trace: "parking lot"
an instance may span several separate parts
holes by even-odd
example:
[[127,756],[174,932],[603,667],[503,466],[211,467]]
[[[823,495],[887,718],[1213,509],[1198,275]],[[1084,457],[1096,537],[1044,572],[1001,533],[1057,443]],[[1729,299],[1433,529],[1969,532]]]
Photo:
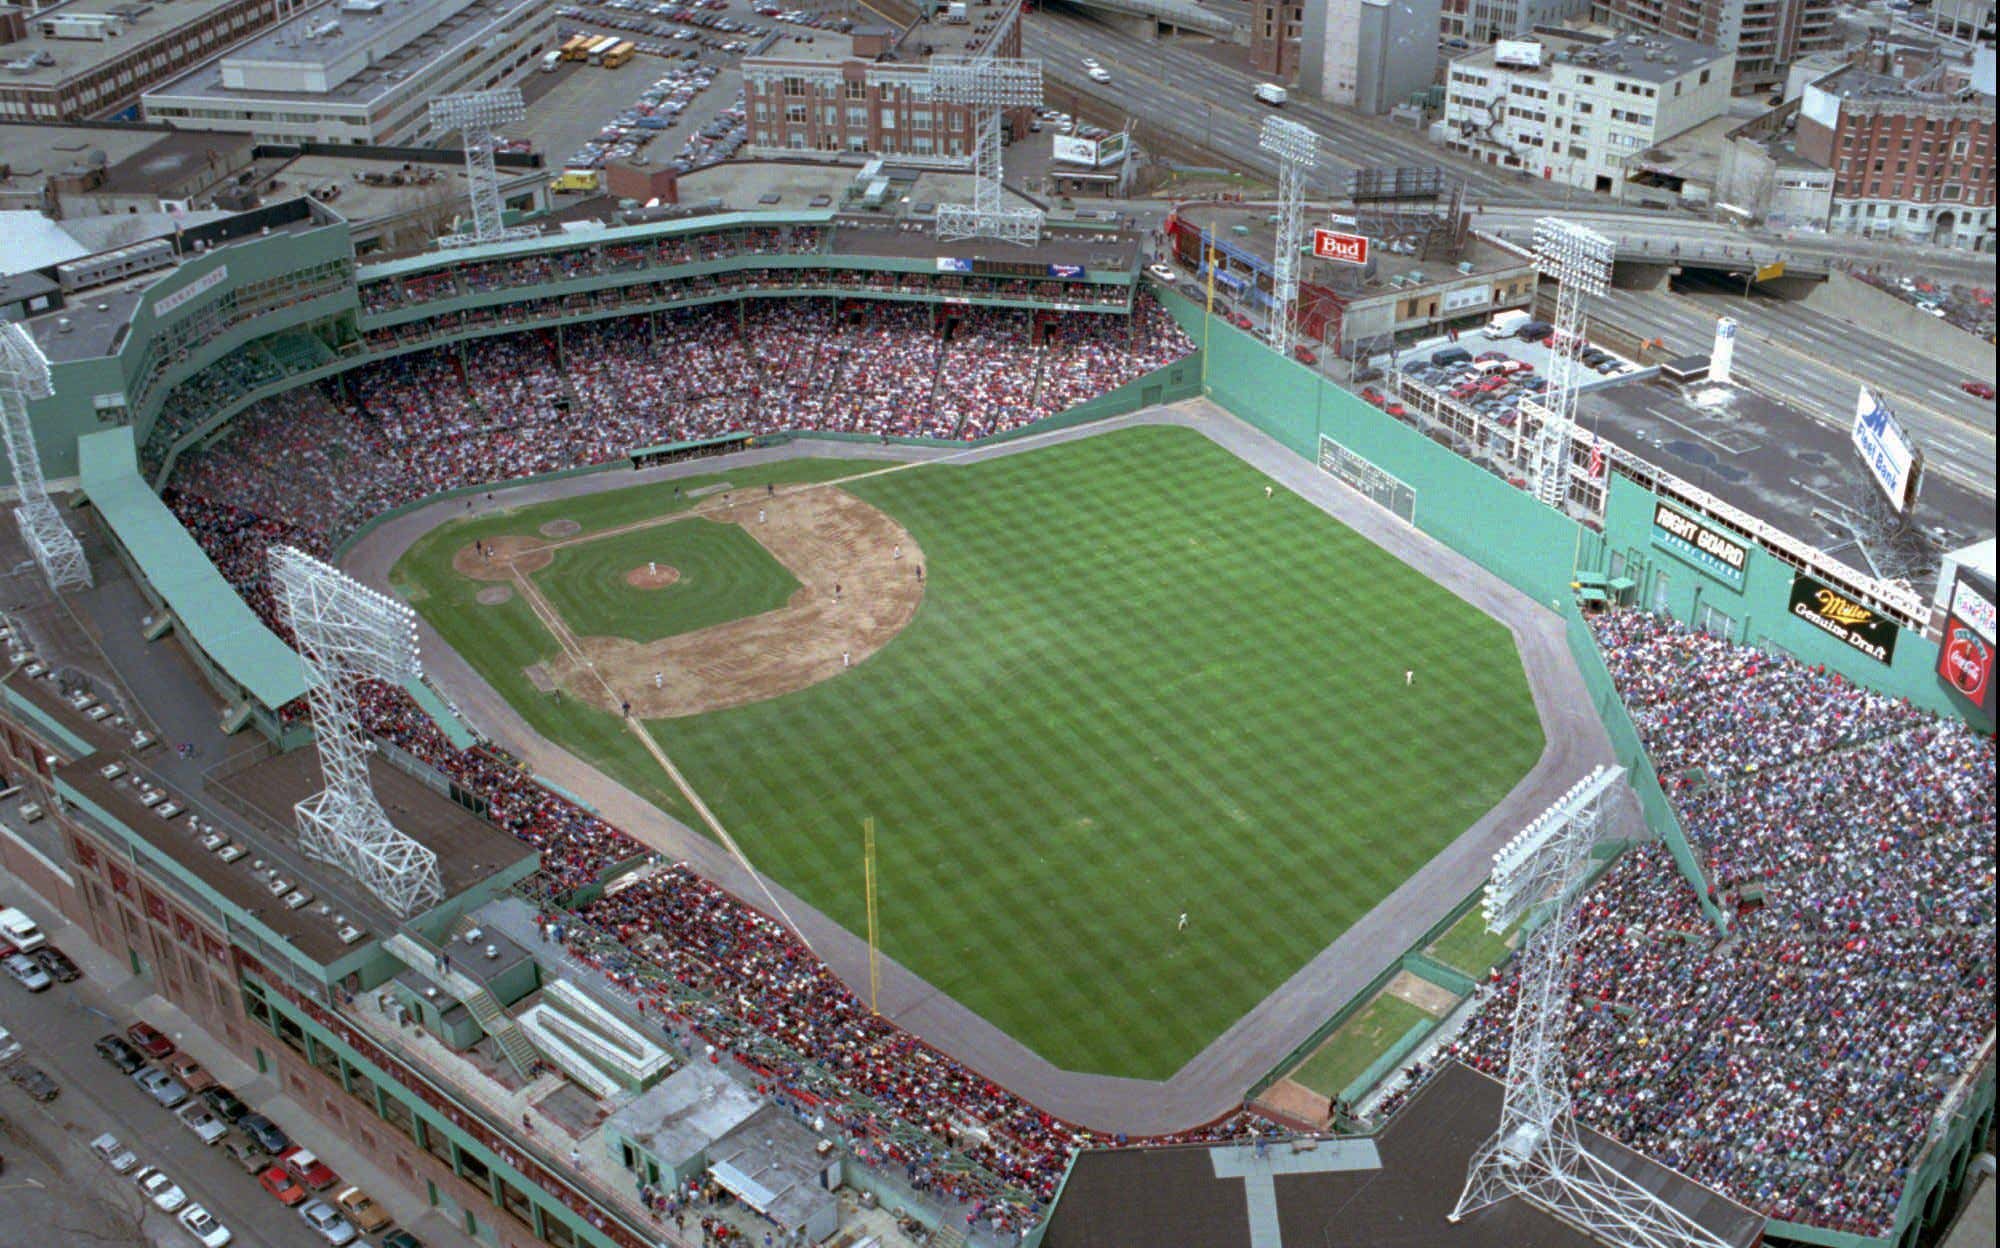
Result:
[[[313,1201],[331,1201],[358,1183],[425,1248],[469,1248],[471,1240],[381,1175],[280,1093],[275,1082],[238,1061],[150,993],[150,987],[58,921],[47,935],[73,956],[78,976],[33,990],[16,975],[0,983],[0,1022],[12,1039],[0,1045],[0,1152],[0,1245],[81,1244],[173,1246],[333,1244],[344,1233],[316,1234],[299,1212]],[[274,1158],[252,1150],[246,1129],[258,1125],[244,1114],[263,1111],[289,1139],[268,1138],[282,1153],[294,1140],[320,1153],[331,1168],[311,1176],[320,1189],[289,1205],[265,1190],[238,1156],[270,1165]],[[187,1090],[211,1077],[227,1078],[241,1103]],[[392,1243],[393,1224],[344,1241],[361,1248]],[[126,1027],[142,1016],[159,1024],[159,1038],[127,1036]],[[208,1212],[219,1231],[188,1211],[197,1205]],[[150,1043],[158,1056],[118,1051]],[[39,1238],[12,1235],[23,1228],[41,1228]],[[156,1092],[145,1089],[134,1077],[145,1074]],[[153,1200],[139,1180],[152,1181]],[[117,1143],[91,1146],[107,1135]]]

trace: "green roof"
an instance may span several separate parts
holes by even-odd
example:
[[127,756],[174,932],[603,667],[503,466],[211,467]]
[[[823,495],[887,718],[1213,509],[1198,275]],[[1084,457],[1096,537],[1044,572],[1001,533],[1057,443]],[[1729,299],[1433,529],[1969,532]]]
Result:
[[466,246],[374,263],[365,263],[357,267],[356,282],[363,283],[460,264],[676,235],[747,226],[824,225],[835,219],[831,209],[729,211],[633,225],[565,230],[529,238]]
[[77,441],[82,488],[148,581],[192,640],[220,669],[266,707],[276,709],[303,695],[307,688],[303,666],[297,655],[264,625],[139,474],[133,430],[127,427],[86,435]]

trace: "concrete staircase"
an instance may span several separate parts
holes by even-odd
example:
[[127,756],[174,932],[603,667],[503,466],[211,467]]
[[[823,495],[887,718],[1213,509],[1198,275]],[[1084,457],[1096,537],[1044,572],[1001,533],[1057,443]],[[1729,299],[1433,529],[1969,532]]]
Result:
[[414,969],[438,982],[464,1005],[522,1078],[528,1078],[541,1056],[532,1041],[484,986],[456,969],[443,969],[439,959],[448,952],[404,927],[384,942],[387,949]]

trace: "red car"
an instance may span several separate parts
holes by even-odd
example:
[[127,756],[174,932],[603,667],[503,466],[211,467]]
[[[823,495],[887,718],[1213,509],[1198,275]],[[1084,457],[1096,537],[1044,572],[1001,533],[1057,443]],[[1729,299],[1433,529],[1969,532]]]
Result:
[[1365,388],[1359,393],[1366,403],[1380,407],[1384,401],[1384,396],[1378,391],[1372,388]]
[[1249,331],[1254,329],[1254,324],[1248,316],[1238,313],[1233,318],[1233,323],[1241,330]]
[[1317,354],[1305,346],[1295,346],[1293,353],[1298,362],[1311,366],[1317,364]]
[[295,1206],[306,1200],[309,1194],[306,1189],[298,1184],[282,1165],[273,1165],[261,1172],[258,1177],[259,1184],[272,1196],[285,1206]]
[[1500,370],[1503,375],[1511,375],[1533,371],[1534,366],[1527,361],[1515,360],[1507,360]]
[[280,1153],[280,1161],[285,1171],[306,1188],[312,1191],[322,1191],[339,1182],[339,1176],[313,1153],[297,1145]]
[[1496,350],[1491,350],[1478,354],[1475,358],[1479,362],[1494,361],[1504,361],[1509,358],[1505,352]]
[[1994,386],[1983,381],[1969,379],[1961,382],[1961,389],[1972,396],[1984,400],[1994,400],[1996,392]]
[[129,1042],[142,1053],[156,1060],[163,1060],[176,1053],[176,1047],[165,1035],[146,1022],[135,1022],[126,1029],[125,1034]]
[[1396,402],[1390,402],[1384,408],[1385,412],[1390,415],[1396,417],[1403,417],[1407,415],[1407,411],[1404,405]]

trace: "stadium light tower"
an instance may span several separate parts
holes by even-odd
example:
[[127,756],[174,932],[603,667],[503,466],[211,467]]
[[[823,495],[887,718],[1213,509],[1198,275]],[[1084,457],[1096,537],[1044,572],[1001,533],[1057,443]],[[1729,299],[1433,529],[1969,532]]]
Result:
[[435,853],[392,826],[373,792],[368,773],[368,752],[353,692],[355,680],[371,678],[400,684],[421,676],[414,615],[405,605],[362,585],[332,567],[290,546],[273,546],[269,556],[278,604],[293,633],[308,676],[308,693],[326,789],[296,804],[301,844],[306,856],[340,867],[366,886],[396,915],[403,918],[444,898]]
[[1299,257],[1303,238],[1304,183],[1306,174],[1317,166],[1318,142],[1315,132],[1299,122],[1269,116],[1263,120],[1259,137],[1259,148],[1276,156],[1279,162],[1279,209],[1273,267],[1275,305],[1267,336],[1272,347],[1282,355],[1290,355],[1295,340],[1294,311],[1297,298]]
[[1039,239],[1043,215],[1031,206],[1007,206],[1004,202],[1001,131],[1006,110],[1040,105],[1044,96],[1040,60],[983,56],[943,55],[932,58],[930,77],[934,98],[944,102],[968,105],[974,138],[974,178],[972,203],[939,203],[937,210],[937,232],[939,239],[990,238],[1017,244],[1030,244]]
[[448,235],[438,240],[440,247],[457,247],[534,235],[534,229],[505,227],[495,157],[499,128],[525,118],[525,105],[519,88],[509,87],[485,91],[456,93],[431,100],[428,114],[431,127],[440,134],[455,130],[461,131],[473,223],[473,232]]
[[1523,399],[1523,406],[1540,420],[1540,431],[1533,448],[1532,468],[1539,500],[1561,511],[1567,498],[1579,361],[1574,353],[1582,348],[1589,299],[1602,296],[1608,289],[1616,245],[1601,233],[1559,218],[1544,217],[1535,226],[1535,264],[1542,275],[1554,279],[1557,285],[1553,343],[1556,347],[1550,367],[1549,386],[1538,398]]
[[1449,1220],[1453,1222],[1515,1195],[1614,1248],[1728,1248],[1723,1241],[1580,1146],[1562,1051],[1568,1021],[1570,960],[1578,932],[1571,893],[1585,880],[1590,852],[1608,817],[1623,768],[1599,766],[1496,853],[1481,908],[1488,930],[1502,934],[1539,905],[1552,902],[1552,911],[1523,948],[1504,1099],[1498,1130],[1474,1152],[1464,1190]]
[[93,584],[88,560],[77,537],[68,529],[47,492],[29,414],[29,402],[52,395],[52,379],[47,359],[25,329],[16,322],[0,323],[0,426],[20,500],[14,512],[24,543],[54,592]]

